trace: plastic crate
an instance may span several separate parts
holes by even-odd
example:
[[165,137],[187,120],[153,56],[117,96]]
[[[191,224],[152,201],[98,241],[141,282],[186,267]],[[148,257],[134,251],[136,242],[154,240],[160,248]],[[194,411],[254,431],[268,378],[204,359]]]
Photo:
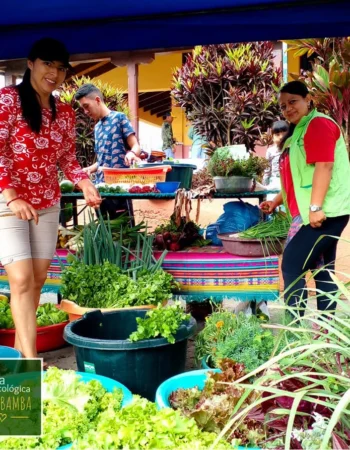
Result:
[[136,184],[144,185],[149,184],[154,184],[158,182],[164,182],[166,178],[166,173],[172,170],[171,166],[164,165],[152,167],[130,169],[128,168],[124,169],[110,168],[101,167],[104,174],[105,184],[127,184],[131,185]]

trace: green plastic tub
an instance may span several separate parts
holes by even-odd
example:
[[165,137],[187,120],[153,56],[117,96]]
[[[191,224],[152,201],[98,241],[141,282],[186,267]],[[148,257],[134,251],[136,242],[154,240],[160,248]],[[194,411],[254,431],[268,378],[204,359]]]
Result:
[[152,167],[162,165],[169,165],[173,168],[171,171],[167,172],[166,177],[166,182],[180,182],[180,188],[187,189],[191,189],[192,183],[193,171],[198,167],[192,164],[188,164],[176,163],[172,161],[164,161],[161,163],[145,163],[139,164],[139,167]]
[[136,342],[131,342],[127,339],[137,327],[136,318],[145,316],[148,310],[122,310],[104,313],[98,310],[87,313],[80,319],[67,325],[64,332],[64,339],[74,347],[77,364],[79,372],[88,372],[106,376],[122,383],[134,394],[138,394],[154,402],[157,387],[165,380],[184,371],[187,351],[187,341],[194,333],[196,329],[196,322],[193,318],[183,323],[175,336],[176,342],[170,345],[165,338],[158,338],[143,340]]

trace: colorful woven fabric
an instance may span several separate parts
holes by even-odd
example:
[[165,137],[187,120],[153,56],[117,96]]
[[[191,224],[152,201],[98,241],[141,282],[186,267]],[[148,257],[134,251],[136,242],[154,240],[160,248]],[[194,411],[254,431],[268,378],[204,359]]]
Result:
[[[186,301],[203,300],[210,297],[215,301],[226,299],[247,301],[252,300],[262,301],[260,300],[272,301],[277,299],[279,294],[279,282],[278,257],[274,256],[266,258],[254,258],[238,257],[227,253],[220,247],[191,248],[178,252],[168,252],[162,267],[174,276],[181,286],[178,296],[185,296]],[[57,250],[58,255],[52,262],[44,288],[45,292],[59,292],[61,268],[59,260],[67,266],[67,250]],[[7,286],[7,279],[0,265],[0,289],[2,284]],[[159,256],[161,252],[156,252],[155,257]]]
[[210,297],[215,301],[225,299],[246,301],[251,300],[260,300],[272,301],[277,299],[279,294],[279,274],[278,257],[274,256],[266,258],[251,258],[234,256],[226,252],[220,247],[208,247],[200,248],[190,248],[180,252],[168,252],[162,267],[174,276],[181,286],[180,295],[186,295],[186,301],[203,300]]

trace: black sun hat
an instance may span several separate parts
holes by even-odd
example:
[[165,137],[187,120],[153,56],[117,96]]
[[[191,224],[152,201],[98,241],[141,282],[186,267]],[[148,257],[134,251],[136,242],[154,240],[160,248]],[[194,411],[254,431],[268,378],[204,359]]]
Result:
[[28,58],[29,60],[34,61],[38,58],[45,61],[57,61],[62,62],[64,66],[72,70],[72,66],[70,65],[69,60],[70,55],[63,43],[55,39],[51,38],[42,38],[34,43],[29,53]]

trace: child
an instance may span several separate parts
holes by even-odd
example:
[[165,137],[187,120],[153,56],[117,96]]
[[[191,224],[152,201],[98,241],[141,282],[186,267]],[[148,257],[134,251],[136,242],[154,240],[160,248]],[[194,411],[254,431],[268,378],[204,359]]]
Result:
[[280,146],[283,138],[287,132],[289,127],[287,121],[277,121],[273,123],[272,128],[273,145],[267,149],[266,158],[270,164],[268,168],[265,171],[263,179],[263,184],[271,189],[280,189],[280,182],[279,161],[281,153],[282,148]]

